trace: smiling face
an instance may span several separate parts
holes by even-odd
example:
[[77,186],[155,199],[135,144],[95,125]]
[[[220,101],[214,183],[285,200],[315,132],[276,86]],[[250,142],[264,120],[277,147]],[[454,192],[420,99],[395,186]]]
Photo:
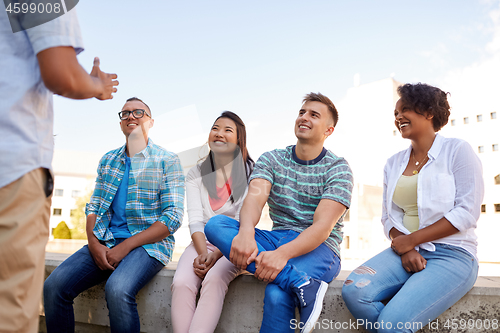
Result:
[[395,120],[395,124],[402,136],[404,138],[413,140],[416,139],[423,134],[429,132],[434,132],[432,121],[432,116],[426,113],[423,115],[416,112],[405,105],[401,98],[399,99],[396,104],[394,112]]
[[213,152],[217,154],[226,153],[233,153],[236,147],[238,142],[237,135],[237,129],[236,125],[234,121],[228,118],[222,117],[217,120],[214,124],[209,134],[209,139],[208,139],[210,148]]
[[320,102],[314,101],[308,101],[303,104],[295,123],[295,134],[298,140],[304,140],[308,142],[323,142],[327,137],[333,133],[334,129],[332,116],[326,105]]
[[[120,121],[120,125],[123,132],[127,138],[132,134],[142,134],[147,137],[150,128],[153,126],[154,120],[152,119],[145,113],[143,117],[138,119],[134,118],[134,117],[131,113],[127,119]],[[145,104],[139,101],[132,101],[126,102],[121,111],[132,111],[138,109],[145,109],[149,114],[149,110]]]

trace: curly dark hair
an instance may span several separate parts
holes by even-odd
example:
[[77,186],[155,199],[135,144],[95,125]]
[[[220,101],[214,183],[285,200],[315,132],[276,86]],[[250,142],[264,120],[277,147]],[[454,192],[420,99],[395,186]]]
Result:
[[422,83],[412,84],[407,83],[398,87],[397,90],[398,94],[405,105],[419,114],[423,115],[426,113],[432,115],[433,126],[435,131],[439,131],[442,127],[448,123],[448,119],[450,115],[450,107],[446,96],[450,93],[446,93],[437,87]]

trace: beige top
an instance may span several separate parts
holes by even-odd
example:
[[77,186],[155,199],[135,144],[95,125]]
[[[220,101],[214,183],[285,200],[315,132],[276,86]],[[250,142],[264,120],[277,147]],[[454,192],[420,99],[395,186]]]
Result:
[[396,185],[393,197],[393,202],[404,211],[403,222],[404,227],[411,232],[417,231],[419,228],[419,221],[417,201],[417,188],[418,174],[410,176],[401,175]]

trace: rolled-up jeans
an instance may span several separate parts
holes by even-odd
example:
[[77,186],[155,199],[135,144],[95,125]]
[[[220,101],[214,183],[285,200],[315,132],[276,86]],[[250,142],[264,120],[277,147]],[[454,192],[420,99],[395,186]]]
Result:
[[[318,279],[328,283],[336,277],[340,270],[340,259],[328,246],[323,243],[311,252],[295,258],[291,258],[272,283],[268,284],[265,291],[263,321],[260,329],[260,333],[295,332],[294,327],[298,324],[291,321],[295,318],[296,298],[290,287],[296,287],[312,278]],[[209,220],[204,228],[207,239],[219,249],[228,260],[233,239],[239,232],[239,221],[223,215],[217,215]],[[275,230],[271,231],[255,229],[255,238],[259,251],[272,251],[298,237],[301,233],[291,230]],[[255,263],[253,262],[245,269],[251,273],[255,273]]]
[[[161,262],[149,255],[143,247],[139,246],[125,256],[114,271],[108,270],[101,270],[94,262],[87,245],[86,245],[68,258],[52,272],[45,282],[43,291],[46,322],[48,332],[75,332],[75,323],[73,307],[73,300],[83,291],[102,282],[107,280],[105,287],[105,295],[109,312],[111,332],[140,332],[140,324],[135,297],[139,290],[147,284],[164,266]],[[118,244],[125,239],[116,239]]]
[[421,249],[419,253],[427,260],[426,266],[422,271],[414,273],[408,272],[403,268],[400,257],[390,248],[378,254],[353,271],[345,281],[342,291],[343,298],[352,315],[371,332],[415,332],[425,326],[463,297],[473,286],[476,280],[478,271],[478,263],[474,256],[462,248],[445,244],[435,243],[436,251],[429,251]]

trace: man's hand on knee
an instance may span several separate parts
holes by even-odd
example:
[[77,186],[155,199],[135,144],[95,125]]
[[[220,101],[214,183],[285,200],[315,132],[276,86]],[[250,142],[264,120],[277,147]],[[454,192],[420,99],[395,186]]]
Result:
[[272,251],[265,251],[260,253],[255,260],[256,267],[256,271],[254,275],[259,279],[266,282],[272,282],[276,277],[283,269],[288,262],[289,258],[278,250]]
[[91,255],[94,261],[98,267],[102,270],[114,270],[114,267],[109,264],[106,255],[108,250],[109,250],[106,246],[101,244],[97,241],[95,242],[89,241],[88,246]]
[[130,249],[126,246],[125,242],[123,242],[110,249],[106,252],[106,258],[108,263],[115,268],[118,267],[119,264],[124,257],[130,253]]
[[253,235],[247,235],[240,233],[234,237],[232,242],[230,254],[230,260],[234,265],[240,269],[246,269],[249,264],[254,261],[258,253],[258,249],[257,244]]

